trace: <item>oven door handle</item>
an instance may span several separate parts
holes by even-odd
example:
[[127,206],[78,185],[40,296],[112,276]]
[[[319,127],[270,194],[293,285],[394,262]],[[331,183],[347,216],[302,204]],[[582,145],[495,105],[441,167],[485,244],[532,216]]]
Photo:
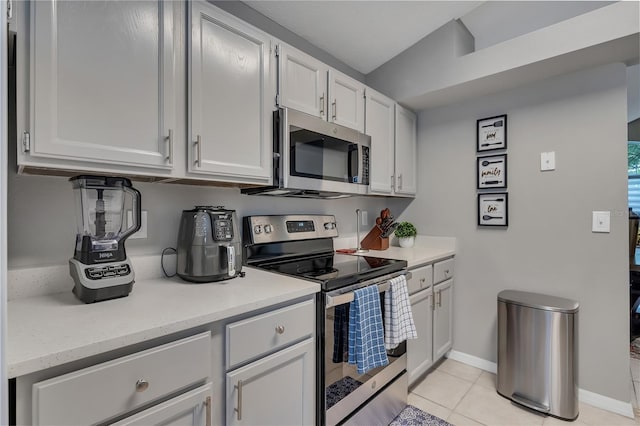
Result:
[[[326,295],[326,307],[327,309],[335,306],[345,304],[350,302],[354,300],[354,292],[352,291],[347,293],[335,295]],[[379,294],[388,290],[390,286],[389,279],[377,285]],[[408,281],[412,278],[411,272],[406,272],[405,276]]]

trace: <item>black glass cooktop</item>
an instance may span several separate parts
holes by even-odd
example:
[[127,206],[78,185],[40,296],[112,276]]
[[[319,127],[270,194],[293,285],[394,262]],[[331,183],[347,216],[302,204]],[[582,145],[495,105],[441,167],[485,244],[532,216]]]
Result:
[[255,266],[271,271],[320,282],[324,291],[328,291],[376,278],[407,268],[407,261],[363,256],[356,256],[333,253],[329,254],[304,257],[282,261],[266,262]]

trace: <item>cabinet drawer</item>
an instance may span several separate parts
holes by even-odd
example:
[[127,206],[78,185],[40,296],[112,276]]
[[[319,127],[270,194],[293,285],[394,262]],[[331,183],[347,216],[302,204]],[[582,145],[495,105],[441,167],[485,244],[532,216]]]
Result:
[[454,260],[453,258],[441,262],[435,263],[434,268],[434,275],[433,280],[434,284],[441,282],[453,277],[454,271]]
[[313,335],[315,327],[315,309],[313,300],[309,300],[298,304],[280,309],[230,324],[226,326],[227,349],[226,367],[229,369],[240,363],[257,357],[265,353],[284,347],[296,341]]
[[410,295],[429,287],[433,284],[433,269],[432,265],[428,265],[411,270],[412,278],[408,282],[408,291]]
[[[211,334],[207,332],[201,334],[90,367],[34,384],[33,389],[33,423],[37,425],[84,425],[93,424],[127,412],[178,390],[205,380],[210,376],[211,360]],[[149,383],[145,388],[144,382]]]

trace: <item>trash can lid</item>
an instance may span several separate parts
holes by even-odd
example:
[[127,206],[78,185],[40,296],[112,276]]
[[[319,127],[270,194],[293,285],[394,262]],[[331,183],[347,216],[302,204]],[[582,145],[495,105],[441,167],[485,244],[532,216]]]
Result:
[[573,300],[549,295],[513,290],[503,290],[498,295],[498,300],[507,303],[516,304],[542,310],[561,312],[572,313],[579,311],[579,303]]

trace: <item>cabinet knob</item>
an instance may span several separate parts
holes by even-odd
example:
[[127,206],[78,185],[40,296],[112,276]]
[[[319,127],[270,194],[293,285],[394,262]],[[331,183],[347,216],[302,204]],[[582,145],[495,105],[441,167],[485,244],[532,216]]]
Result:
[[285,330],[285,327],[283,325],[280,325],[276,326],[275,330],[277,334],[283,334]]
[[143,379],[139,379],[136,383],[135,388],[136,386],[136,392],[144,392],[149,386],[149,382]]
[[448,270],[450,269],[447,269],[444,271],[446,276],[447,275],[448,275],[450,271]]

